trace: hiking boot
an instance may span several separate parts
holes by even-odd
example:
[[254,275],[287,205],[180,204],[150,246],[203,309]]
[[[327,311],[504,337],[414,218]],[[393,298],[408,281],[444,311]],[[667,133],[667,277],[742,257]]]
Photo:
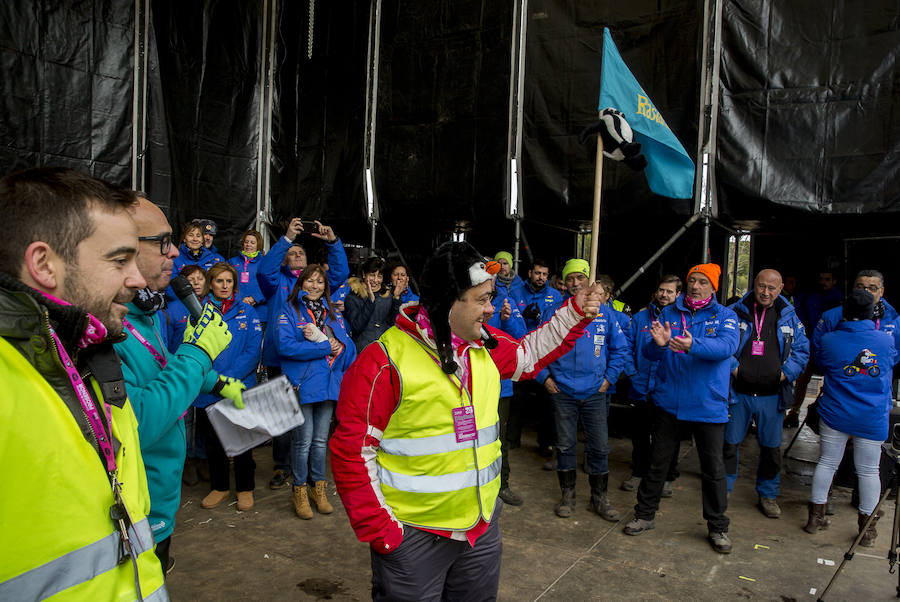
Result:
[[589,480],[591,488],[591,494],[589,502],[589,509],[595,512],[604,519],[609,521],[616,522],[620,519],[620,513],[612,507],[608,500],[607,494],[608,488],[608,480],[609,472],[598,475],[589,475]]
[[296,513],[299,518],[306,520],[313,518],[313,512],[308,499],[307,490],[307,485],[305,484],[301,486],[293,486],[293,505]]
[[825,514],[825,504],[816,504],[810,503],[808,521],[804,529],[807,533],[814,534],[821,530],[827,529],[830,525],[830,521]]
[[562,518],[568,518],[574,509],[575,499],[575,494],[576,470],[557,471],[561,492],[561,500],[555,509],[556,515]]
[[674,493],[672,483],[671,481],[665,481],[662,488],[660,496],[663,498],[669,498],[673,497]]
[[521,506],[524,502],[523,498],[514,492],[507,486],[500,489],[499,496],[504,503],[513,506]]
[[269,488],[273,490],[281,489],[287,486],[290,482],[290,478],[288,474],[284,471],[280,469],[276,469],[274,472],[272,477],[268,484]]
[[315,482],[315,486],[312,497],[312,500],[315,504],[319,513],[322,514],[331,514],[334,510],[333,506],[328,502],[326,488],[327,482],[323,480]]
[[626,535],[635,536],[655,528],[655,524],[654,520],[650,520],[635,518],[628,523],[624,527],[623,531]]
[[782,512],[775,498],[769,498],[761,497],[759,500],[758,506],[760,510],[766,517],[775,519],[779,518]]
[[240,511],[247,511],[253,508],[254,504],[254,497],[252,491],[241,491],[237,493],[237,509]]
[[624,491],[632,492],[637,490],[639,486],[641,481],[641,477],[635,476],[633,475],[621,483],[620,489]]
[[732,543],[726,532],[715,532],[709,531],[708,538],[715,551],[722,554],[728,554],[732,552]]
[[201,502],[201,507],[205,509],[211,509],[216,507],[229,497],[229,491],[212,490]]
[[[866,547],[873,547],[877,536],[877,532],[875,527],[880,517],[880,513],[874,517],[869,525],[860,541],[860,545]],[[859,513],[858,516],[858,528],[861,533],[870,515]]]

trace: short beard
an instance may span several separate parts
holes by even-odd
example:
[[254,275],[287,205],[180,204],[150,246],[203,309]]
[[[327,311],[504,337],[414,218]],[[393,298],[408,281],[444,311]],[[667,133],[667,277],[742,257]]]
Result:
[[[98,295],[91,293],[91,288],[82,272],[74,264],[67,267],[66,301],[83,309],[96,318],[106,327],[109,336],[117,336],[123,332],[123,320],[115,316],[110,303]],[[133,295],[126,299],[118,295],[112,301],[123,304],[132,301]]]

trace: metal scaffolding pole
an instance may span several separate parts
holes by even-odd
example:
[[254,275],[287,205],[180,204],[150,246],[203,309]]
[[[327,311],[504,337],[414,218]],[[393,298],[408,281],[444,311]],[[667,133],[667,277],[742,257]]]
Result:
[[513,251],[513,271],[518,272],[520,260],[520,247],[522,235],[521,224],[524,214],[522,203],[522,180],[521,176],[522,164],[523,106],[525,67],[525,55],[528,0],[515,0],[514,4],[510,72],[509,115],[506,185],[506,197],[507,217],[515,221],[515,237]]
[[275,41],[277,0],[264,0],[262,12],[261,56],[259,77],[260,87],[260,98],[258,116],[257,189],[257,199],[256,229],[261,233],[265,250],[268,251],[270,245],[271,199],[270,190],[272,114],[274,95]]
[[145,165],[147,118],[147,64],[148,60],[147,43],[149,32],[149,0],[135,0],[134,28],[133,87],[132,144],[132,162],[131,185],[134,190],[144,191],[146,186]]
[[367,58],[367,76],[365,118],[364,163],[363,183],[365,198],[367,218],[370,224],[370,248],[374,254],[376,240],[376,230],[380,215],[377,196],[374,172],[374,164],[377,118],[379,63],[380,40],[381,0],[372,0],[370,7],[369,34]]
[[702,259],[704,263],[709,261],[709,237],[711,220],[718,215],[715,167],[721,45],[721,24],[722,0],[704,0],[703,45],[701,79],[701,95],[698,143],[696,162],[700,167],[700,177],[695,180],[695,208],[694,212],[703,216],[703,242]]

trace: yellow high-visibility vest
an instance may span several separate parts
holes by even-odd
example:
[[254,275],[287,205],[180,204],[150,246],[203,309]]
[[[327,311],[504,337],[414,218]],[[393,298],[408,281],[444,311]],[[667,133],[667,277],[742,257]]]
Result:
[[[441,369],[436,351],[396,327],[391,327],[378,339],[401,378],[400,401],[384,431],[376,457],[382,492],[386,503],[400,522],[419,527],[443,530],[466,530],[476,525],[481,518],[489,522],[500,487],[501,450],[498,409],[500,386],[499,372],[488,351],[483,348],[468,350],[472,377],[472,396],[454,375],[447,376]],[[454,426],[453,409],[473,406],[477,438],[458,443]]]
[[[115,499],[102,461],[91,443],[85,438],[65,402],[25,357],[4,339],[0,339],[0,482],[4,490],[0,498],[0,600],[34,600],[38,599],[134,601],[137,597],[134,568],[131,558],[124,556],[120,533],[109,516]],[[112,434],[120,444],[116,456],[122,499],[134,524],[127,530],[137,559],[138,577],[144,601],[168,601],[162,570],[154,551],[155,544],[147,517],[150,507],[145,470],[139,446],[137,421],[128,400],[121,408],[110,406]],[[34,334],[37,362],[59,361],[49,344]],[[102,399],[99,386],[94,379],[87,380],[97,399]]]

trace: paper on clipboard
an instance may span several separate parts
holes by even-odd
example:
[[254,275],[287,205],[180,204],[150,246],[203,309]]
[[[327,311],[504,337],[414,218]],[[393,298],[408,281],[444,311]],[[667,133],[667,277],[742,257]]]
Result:
[[206,410],[211,423],[222,444],[227,456],[233,457],[303,424],[304,420],[296,394],[287,378],[282,375],[274,379],[244,391],[242,397],[245,405],[244,409],[238,409],[228,400],[208,406]]

